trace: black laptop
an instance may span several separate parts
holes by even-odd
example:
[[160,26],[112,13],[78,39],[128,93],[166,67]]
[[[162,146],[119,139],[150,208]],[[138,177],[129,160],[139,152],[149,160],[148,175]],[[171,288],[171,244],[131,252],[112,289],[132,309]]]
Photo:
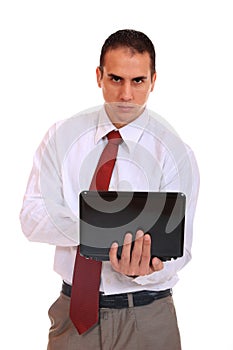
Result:
[[113,242],[119,243],[118,254],[120,259],[125,233],[130,232],[133,236],[134,240],[137,229],[142,229],[145,233],[149,233],[152,239],[151,250],[151,257],[157,257],[164,261],[178,258],[183,255],[184,234],[185,222],[185,206],[186,198],[184,194],[180,192],[142,192],[120,191],[84,191],[79,194],[80,206],[80,254],[86,257],[101,261],[105,261],[109,260],[109,249]]

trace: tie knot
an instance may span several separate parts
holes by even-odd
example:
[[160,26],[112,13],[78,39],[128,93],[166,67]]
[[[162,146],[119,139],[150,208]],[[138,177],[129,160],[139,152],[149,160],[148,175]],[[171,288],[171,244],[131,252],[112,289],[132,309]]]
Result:
[[108,141],[111,143],[118,145],[122,142],[122,138],[119,132],[120,131],[114,131],[114,130],[110,132],[107,135]]

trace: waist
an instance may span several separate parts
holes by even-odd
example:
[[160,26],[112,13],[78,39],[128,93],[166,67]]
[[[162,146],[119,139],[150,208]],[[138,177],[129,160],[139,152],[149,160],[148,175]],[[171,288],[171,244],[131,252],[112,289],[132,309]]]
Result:
[[[172,295],[172,289],[167,289],[160,291],[151,291],[145,290],[136,292],[106,295],[100,292],[99,295],[99,308],[110,308],[119,309],[124,308],[141,306],[149,304],[156,300],[164,298]],[[64,282],[63,281],[62,288],[62,293],[67,296],[71,297],[72,286]]]

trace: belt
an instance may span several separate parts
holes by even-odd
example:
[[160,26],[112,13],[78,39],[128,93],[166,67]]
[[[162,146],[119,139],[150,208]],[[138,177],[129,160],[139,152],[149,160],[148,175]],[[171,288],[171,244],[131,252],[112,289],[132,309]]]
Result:
[[[118,309],[131,307],[135,306],[141,306],[149,304],[156,300],[167,297],[172,295],[172,289],[168,289],[160,291],[148,291],[146,290],[137,292],[129,293],[116,294],[110,295],[105,295],[100,292],[99,299],[99,308],[109,308]],[[62,288],[62,293],[70,298],[71,294],[72,286],[64,282],[63,281]]]

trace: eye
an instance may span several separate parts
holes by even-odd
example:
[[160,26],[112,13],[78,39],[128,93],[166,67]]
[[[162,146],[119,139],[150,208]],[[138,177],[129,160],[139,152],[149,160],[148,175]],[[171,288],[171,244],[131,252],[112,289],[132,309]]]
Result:
[[136,84],[140,84],[144,82],[144,79],[140,77],[136,78],[133,79],[133,80]]
[[116,83],[120,83],[122,81],[122,77],[121,79],[120,77],[115,75],[111,75],[111,77],[110,77],[112,81]]

